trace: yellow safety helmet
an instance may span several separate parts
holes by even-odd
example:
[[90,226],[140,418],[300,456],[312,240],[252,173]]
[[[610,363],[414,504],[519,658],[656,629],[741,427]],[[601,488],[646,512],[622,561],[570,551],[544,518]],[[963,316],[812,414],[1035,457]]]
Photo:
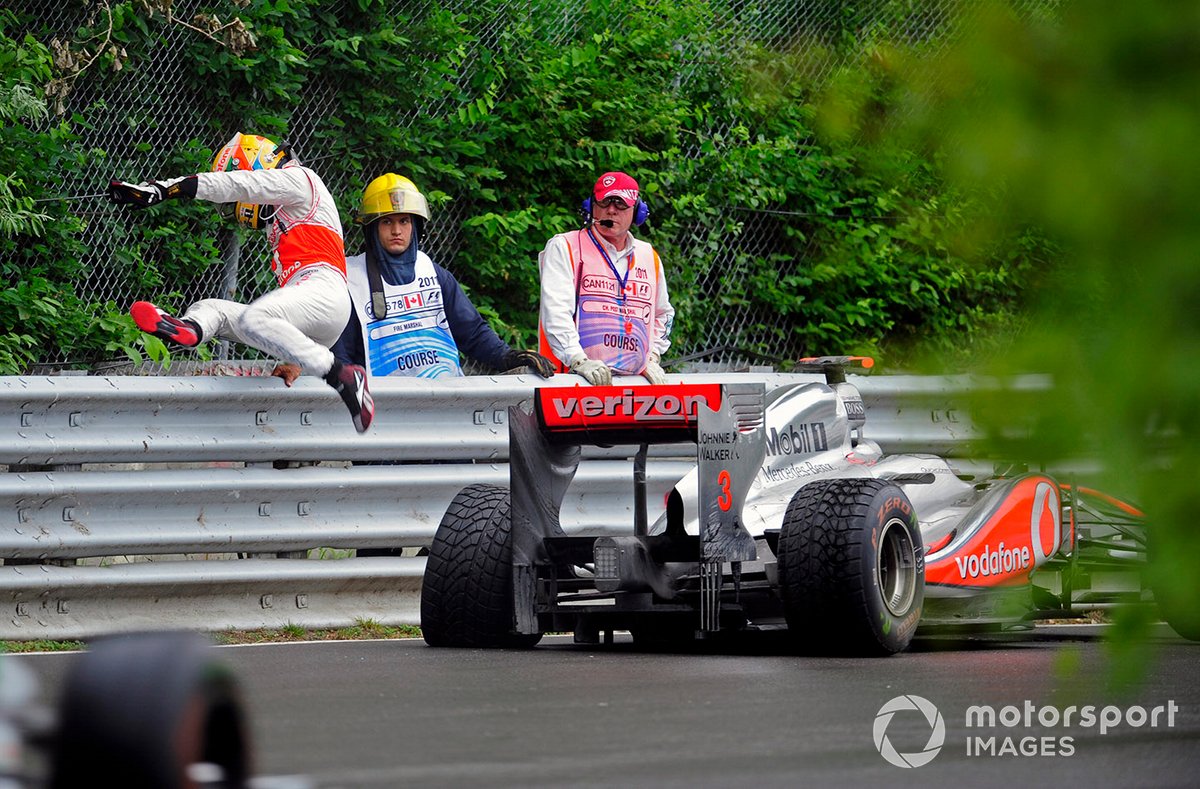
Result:
[[429,221],[430,217],[427,200],[410,179],[393,173],[388,173],[373,180],[364,190],[362,203],[355,222],[362,224],[368,224],[386,215],[401,213],[416,215]]
[[[212,166],[212,172],[267,170],[275,169],[293,158],[287,149],[260,135],[236,133],[215,157]],[[234,209],[234,215],[238,223],[251,228],[262,229],[273,219],[274,207],[238,202]]]

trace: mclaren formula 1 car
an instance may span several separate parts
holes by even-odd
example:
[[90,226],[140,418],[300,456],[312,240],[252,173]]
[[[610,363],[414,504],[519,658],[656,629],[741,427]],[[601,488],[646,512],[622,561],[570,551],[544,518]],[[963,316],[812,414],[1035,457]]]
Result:
[[[469,485],[453,499],[435,535],[422,584],[421,621],[424,638],[432,646],[529,647],[546,632],[573,632],[577,642],[593,643],[619,629],[648,646],[730,631],[783,630],[799,651],[883,656],[906,648],[918,630],[997,628],[1145,598],[1140,579],[1146,544],[1141,512],[1121,500],[1035,472],[977,474],[942,457],[921,454],[887,455],[866,434],[867,413],[860,392],[845,378],[850,356],[807,360],[805,370],[824,374],[811,382],[767,390],[762,383],[681,384],[537,389],[530,410],[510,407],[510,486]],[[558,514],[585,445],[631,446],[635,520],[628,534],[566,534]],[[694,442],[697,466],[669,492],[663,517],[647,521],[645,473],[648,445],[663,442]]]

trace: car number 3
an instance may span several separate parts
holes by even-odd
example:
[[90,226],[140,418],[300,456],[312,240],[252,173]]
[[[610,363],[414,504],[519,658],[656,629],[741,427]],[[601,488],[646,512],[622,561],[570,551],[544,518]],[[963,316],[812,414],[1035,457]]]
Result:
[[718,474],[717,481],[720,488],[720,493],[717,498],[717,503],[721,511],[728,511],[732,504],[732,498],[730,490],[731,478],[728,470],[723,470]]

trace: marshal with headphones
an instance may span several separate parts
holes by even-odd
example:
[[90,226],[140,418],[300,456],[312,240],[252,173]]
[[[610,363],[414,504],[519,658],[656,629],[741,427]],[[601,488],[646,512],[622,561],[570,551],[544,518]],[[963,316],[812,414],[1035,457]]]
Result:
[[[634,212],[633,225],[640,226],[648,219],[650,212],[646,203],[639,199],[634,206]],[[594,221],[605,226],[612,226],[612,220],[594,220],[592,213],[592,198],[588,197],[583,200],[581,208],[582,214],[587,221]]]
[[596,222],[606,227],[613,227],[613,220],[594,220],[593,207],[604,200],[615,196],[634,208],[633,224],[640,227],[648,218],[650,213],[648,205],[640,198],[640,192],[637,182],[630,176],[622,172],[609,172],[601,176],[596,183],[593,196],[583,199],[581,206],[582,214],[586,223]]

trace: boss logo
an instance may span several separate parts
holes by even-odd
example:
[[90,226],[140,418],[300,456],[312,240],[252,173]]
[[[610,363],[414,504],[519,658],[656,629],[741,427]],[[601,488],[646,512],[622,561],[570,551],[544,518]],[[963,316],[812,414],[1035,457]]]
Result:
[[843,400],[846,409],[848,418],[853,419],[865,419],[866,416],[865,407],[861,400]]

